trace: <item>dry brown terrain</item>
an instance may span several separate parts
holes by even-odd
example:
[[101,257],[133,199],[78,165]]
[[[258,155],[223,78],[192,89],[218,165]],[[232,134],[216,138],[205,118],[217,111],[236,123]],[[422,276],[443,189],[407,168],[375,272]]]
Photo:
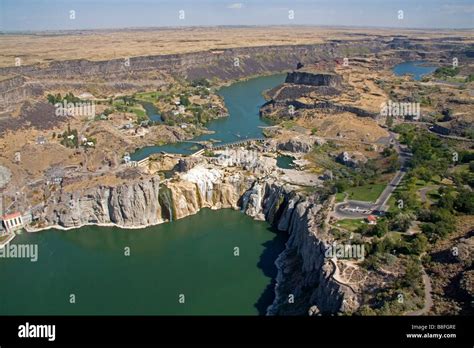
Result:
[[344,39],[361,40],[377,36],[392,36],[396,34],[409,35],[414,38],[422,38],[454,36],[462,36],[471,37],[474,43],[473,31],[445,31],[399,30],[395,33],[390,29],[334,28],[308,27],[304,26],[292,27],[276,26],[274,27],[208,27],[139,29],[49,32],[22,35],[14,34],[6,34],[0,35],[0,46],[2,50],[0,57],[0,67],[15,66],[15,58],[21,58],[21,65],[29,65],[39,63],[48,63],[52,61],[78,59],[101,60],[151,55],[159,55],[238,47],[277,45],[314,44],[323,42],[329,39],[334,40]]

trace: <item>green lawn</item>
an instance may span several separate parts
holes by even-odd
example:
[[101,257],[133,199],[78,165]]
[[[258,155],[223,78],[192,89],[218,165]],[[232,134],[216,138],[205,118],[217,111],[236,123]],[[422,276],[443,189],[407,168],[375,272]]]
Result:
[[469,164],[463,164],[455,166],[452,170],[453,172],[458,173],[465,172],[463,171],[469,172]]
[[142,108],[131,108],[132,112],[136,114],[139,119],[145,118],[146,120],[147,116],[146,111]]
[[337,193],[336,194],[336,203],[338,203],[343,202],[345,197],[345,193],[339,192]]
[[352,232],[362,225],[365,224],[364,220],[360,219],[344,219],[336,222],[335,225],[336,227],[340,227],[350,231]]
[[352,187],[346,190],[350,200],[355,200],[371,202],[375,202],[382,192],[386,186],[385,184],[371,184],[367,185],[355,187]]
[[395,212],[399,210],[398,205],[398,203],[394,195],[392,193],[392,195],[389,199],[387,203],[388,208],[388,212]]
[[151,91],[153,92],[138,93],[135,95],[137,100],[147,101],[148,102],[152,102],[156,101],[158,97],[162,95],[162,93],[160,92],[155,92]]

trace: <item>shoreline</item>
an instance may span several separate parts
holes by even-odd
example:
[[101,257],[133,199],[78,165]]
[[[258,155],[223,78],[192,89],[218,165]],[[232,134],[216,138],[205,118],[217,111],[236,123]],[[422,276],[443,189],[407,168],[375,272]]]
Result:
[[[126,226],[114,223],[87,223],[71,227],[66,227],[59,225],[52,225],[45,227],[37,228],[26,226],[22,228],[28,233],[37,233],[53,229],[56,229],[62,231],[66,231],[83,228],[84,227],[115,227],[124,230],[140,230],[160,225],[166,223],[170,223],[174,221],[183,219],[194,215],[198,213],[203,209],[208,209],[214,211],[218,211],[224,209],[231,209],[235,211],[240,211],[240,207],[237,209],[231,207],[229,208],[220,208],[204,207],[191,214],[187,215],[175,220],[164,220],[160,222],[156,223],[141,225]],[[260,221],[256,219],[252,218],[254,221]]]

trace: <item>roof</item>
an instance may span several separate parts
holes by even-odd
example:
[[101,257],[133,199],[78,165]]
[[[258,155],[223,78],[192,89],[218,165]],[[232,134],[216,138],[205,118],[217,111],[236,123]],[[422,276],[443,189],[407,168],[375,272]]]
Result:
[[8,214],[1,217],[2,220],[7,220],[15,218],[21,217],[21,214],[19,212],[15,212],[17,213]]
[[376,221],[377,217],[376,219],[376,216],[372,215],[369,215],[367,218],[367,220],[372,221]]

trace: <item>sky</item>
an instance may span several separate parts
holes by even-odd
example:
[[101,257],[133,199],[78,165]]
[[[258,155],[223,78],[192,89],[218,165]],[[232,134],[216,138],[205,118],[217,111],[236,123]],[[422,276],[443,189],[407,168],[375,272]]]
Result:
[[0,31],[28,31],[149,27],[239,25],[295,25],[340,26],[413,28],[474,28],[474,0],[290,0],[250,0],[246,1],[234,0],[58,0],[0,0]]

